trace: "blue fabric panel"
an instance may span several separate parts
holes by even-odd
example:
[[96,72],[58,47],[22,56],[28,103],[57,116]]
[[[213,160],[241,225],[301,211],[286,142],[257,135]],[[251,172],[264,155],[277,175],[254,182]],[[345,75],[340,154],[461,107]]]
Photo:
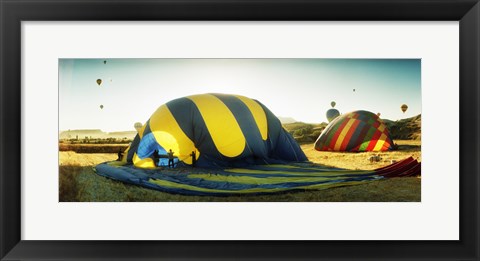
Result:
[[143,136],[144,136],[152,132],[150,126],[150,121],[149,119],[146,123],[145,130],[144,128]]
[[364,137],[367,133],[371,127],[371,125],[363,121],[360,121],[351,138],[350,138],[349,142],[346,147],[346,151],[350,151],[351,150],[363,142]]
[[293,138],[283,127],[279,119],[267,108],[261,103],[257,101],[263,108],[266,114],[268,123],[268,130],[269,128],[268,136],[270,149],[268,154],[274,159],[278,159],[288,161],[307,161],[307,157]]
[[[141,139],[140,138],[139,134],[137,133],[135,137],[130,146],[130,148],[127,155],[127,162],[131,163],[133,159],[134,153],[136,153]],[[144,135],[151,132],[149,125],[149,119],[146,123],[146,126],[144,131]]]
[[131,163],[133,159],[134,153],[137,151],[139,143],[140,143],[140,137],[137,132],[137,134],[134,139],[130,145],[130,148],[127,155],[127,162]]
[[151,157],[156,149],[157,150],[158,150],[160,154],[167,154],[166,150],[157,143],[153,134],[151,132],[143,136],[138,147],[137,152],[137,156],[143,159],[144,158]]

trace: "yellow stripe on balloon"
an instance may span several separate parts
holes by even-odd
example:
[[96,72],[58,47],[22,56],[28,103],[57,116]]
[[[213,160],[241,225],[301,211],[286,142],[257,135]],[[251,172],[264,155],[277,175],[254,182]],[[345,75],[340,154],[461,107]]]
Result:
[[192,160],[190,155],[192,151],[196,151],[196,158],[200,157],[200,152],[196,149],[194,144],[182,130],[166,105],[161,105],[150,118],[150,128],[158,144],[168,151],[168,150],[172,149],[174,156],[178,156],[178,159],[188,164],[192,164]]
[[382,133],[382,134],[379,139],[378,139],[376,144],[373,150],[374,151],[381,151],[382,148],[385,142],[385,140],[387,137],[386,135]]
[[299,183],[316,182],[336,180],[339,178],[337,177],[326,176],[304,177],[287,177],[289,178],[281,177],[262,177],[240,176],[227,175],[209,174],[190,174],[187,178],[197,178],[205,180],[221,182],[227,182],[243,184],[276,184],[289,182],[290,183]]
[[141,128],[138,132],[138,134],[140,138],[140,139],[144,137],[143,136],[145,129],[147,125],[148,124],[143,124]]
[[357,119],[350,118],[345,127],[343,129],[339,135],[339,136],[335,144],[334,151],[339,151],[344,139],[352,125],[356,120]]
[[168,188],[183,189],[194,191],[212,193],[216,193],[239,194],[251,193],[262,192],[277,192],[287,190],[290,188],[251,188],[239,190],[229,190],[215,189],[200,187],[195,186],[182,183],[179,183],[165,180],[155,179],[150,179],[149,182],[155,184]]
[[370,180],[358,181],[351,181],[328,183],[324,183],[302,186],[287,188],[283,187],[281,188],[259,188],[259,187],[237,190],[210,189],[210,188],[199,187],[181,183],[172,182],[172,181],[153,179],[149,179],[148,182],[162,186],[162,187],[178,189],[184,189],[192,191],[211,193],[232,194],[242,194],[264,192],[268,193],[284,191],[294,189],[303,189],[308,190],[313,189],[317,190],[349,185],[356,185],[371,182]]
[[233,168],[231,169],[225,169],[224,171],[233,173],[246,174],[280,174],[295,175],[306,176],[304,175],[313,176],[317,176],[321,177],[334,176],[348,175],[357,174],[364,174],[371,173],[371,171],[347,170],[324,171],[313,172],[291,171],[287,170],[283,171],[275,170],[261,170],[249,169]]
[[268,127],[267,118],[265,112],[261,106],[255,101],[249,98],[243,96],[237,95],[234,96],[236,97],[242,101],[249,109],[255,120],[255,121],[263,140],[267,140],[268,136]]
[[384,124],[380,124],[378,128],[379,131],[382,132],[385,130],[385,125]]
[[230,157],[235,157],[241,154],[245,150],[246,141],[240,127],[233,114],[225,104],[218,98],[213,95],[207,94],[202,95],[196,95],[187,97],[195,103],[205,123],[215,145],[218,151],[225,156]]
[[155,168],[155,165],[152,159],[153,158],[148,158],[142,159],[139,157],[138,157],[136,153],[134,153],[133,160],[133,162],[136,167],[145,168]]

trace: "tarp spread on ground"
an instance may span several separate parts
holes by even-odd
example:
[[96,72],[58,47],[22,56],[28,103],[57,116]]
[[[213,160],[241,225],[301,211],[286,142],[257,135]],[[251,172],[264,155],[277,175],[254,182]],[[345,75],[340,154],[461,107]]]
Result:
[[[152,156],[156,150],[163,155],[167,155],[167,151],[172,150],[178,163],[190,165],[195,161],[195,167],[227,167],[256,164],[265,164],[307,161],[306,156],[290,134],[283,128],[278,118],[258,101],[240,95],[212,94],[201,94],[175,99],[159,107],[142,127],[126,152],[125,161],[141,168],[152,168],[156,165]],[[167,158],[159,158],[160,164],[166,164]]]
[[375,151],[385,151],[392,150],[394,144],[390,136],[388,129],[381,119],[376,114],[366,111],[361,110],[344,114],[337,117],[331,122],[326,127],[315,142],[315,149],[319,151],[345,151],[352,152]]
[[421,163],[411,157],[404,160],[382,168],[367,171],[349,170],[327,167],[316,164],[308,163],[275,164],[269,165],[252,165],[248,167],[217,169],[192,168],[187,166],[171,170],[167,168],[147,169],[137,168],[131,164],[127,164],[120,162],[108,162],[97,165],[95,170],[99,175],[131,184],[139,185],[148,188],[171,193],[189,195],[199,195],[222,196],[245,194],[265,194],[299,190],[318,190],[341,186],[355,185],[390,177],[404,177],[421,175]]

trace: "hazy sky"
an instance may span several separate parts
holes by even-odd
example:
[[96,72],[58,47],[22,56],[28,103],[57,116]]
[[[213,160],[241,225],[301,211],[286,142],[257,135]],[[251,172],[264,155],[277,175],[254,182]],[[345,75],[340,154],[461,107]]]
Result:
[[[421,114],[421,60],[417,59],[177,59],[105,59],[81,59],[59,59],[59,123],[61,131],[71,129],[100,129],[107,131],[134,130],[133,126],[135,122],[145,123],[154,111],[161,105],[173,99],[195,94],[208,93],[223,93],[243,95],[258,100],[268,107],[276,116],[291,117],[298,121],[313,123],[328,122],[325,115],[332,101],[336,102],[335,108],[342,113],[361,109],[381,114],[381,118],[396,120]],[[409,106],[407,112],[403,113],[400,108],[403,103]],[[97,79],[102,79],[101,85],[96,84]]]

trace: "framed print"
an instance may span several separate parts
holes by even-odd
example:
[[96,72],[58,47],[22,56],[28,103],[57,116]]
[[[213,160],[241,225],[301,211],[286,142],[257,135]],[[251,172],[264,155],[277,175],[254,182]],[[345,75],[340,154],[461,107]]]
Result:
[[0,256],[2,260],[43,259],[255,259],[384,260],[417,259],[478,260],[478,116],[479,6],[477,1],[300,1],[175,2],[165,1],[2,1],[1,54],[1,229]]

